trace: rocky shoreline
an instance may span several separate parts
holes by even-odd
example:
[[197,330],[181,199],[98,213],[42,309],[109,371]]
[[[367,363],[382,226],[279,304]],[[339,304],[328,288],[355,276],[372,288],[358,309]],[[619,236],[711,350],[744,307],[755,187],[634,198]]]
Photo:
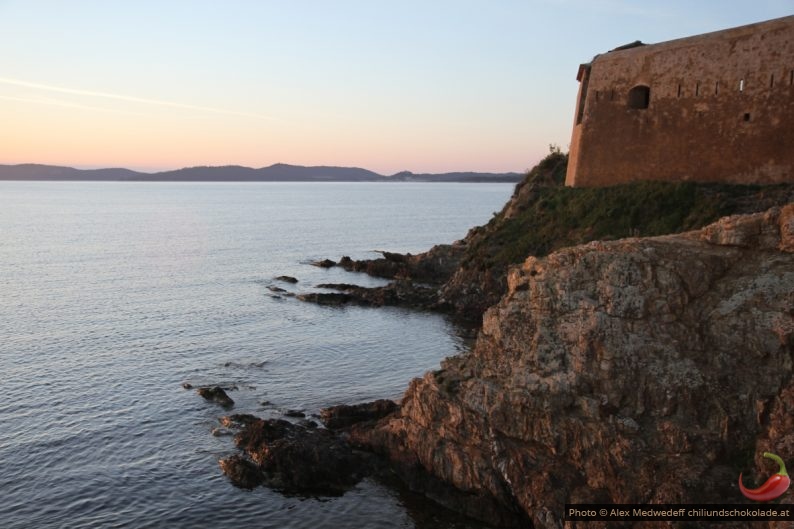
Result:
[[[565,160],[554,154],[529,174],[500,214],[488,226],[472,229],[464,240],[417,255],[383,252],[380,259],[355,261],[347,257],[314,263],[393,280],[384,287],[368,288],[346,283],[321,283],[314,292],[273,291],[302,301],[333,305],[401,306],[446,312],[465,322],[483,322],[471,352],[444,360],[440,369],[411,382],[399,406],[389,401],[329,408],[318,418],[326,425],[231,415],[222,423],[234,431],[239,453],[221,460],[220,466],[233,483],[246,488],[264,484],[289,493],[341,494],[364,476],[397,476],[410,488],[454,510],[498,527],[568,528],[562,517],[564,503],[741,503],[736,480],[740,472],[759,481],[763,450],[794,455],[794,203],[794,187],[684,189],[700,196],[675,214],[677,230],[693,225],[699,229],[673,235],[606,239],[603,225],[566,226],[565,236],[551,243],[548,235],[532,238],[533,247],[516,265],[505,256],[526,242],[506,237],[543,211],[569,192],[558,189]],[[629,230],[634,234],[667,230],[651,215]],[[763,206],[765,211],[724,217],[701,228],[716,211],[753,211]],[[667,522],[648,522],[643,527],[668,527]],[[576,527],[603,527],[579,522]]]
[[[740,472],[760,482],[763,450],[794,454],[794,376],[794,208],[794,204],[757,214],[727,217],[703,229],[678,235],[599,242],[565,249],[543,258],[531,257],[509,274],[507,295],[486,313],[482,330],[472,352],[445,360],[441,369],[412,381],[399,407],[389,401],[331,408],[321,414],[326,429],[252,417],[227,419],[241,429],[234,438],[242,453],[220,461],[222,470],[240,487],[264,483],[287,492],[342,493],[363,476],[394,471],[409,487],[454,510],[500,527],[562,528],[564,503],[675,503],[742,502],[735,480]],[[667,527],[665,521],[643,527]]]
[[[794,204],[758,214],[726,218],[699,231],[680,235],[589,244],[556,252],[544,259],[531,258],[510,274],[508,295],[486,313],[481,334],[470,354],[451,358],[438,370],[412,382],[398,411],[373,425],[355,426],[349,435],[354,444],[385,455],[402,476],[424,471],[468,494],[465,504],[446,497],[444,504],[496,525],[515,526],[492,513],[495,502],[502,514],[524,513],[536,528],[560,528],[564,503],[742,503],[736,482],[740,471],[761,481],[762,451],[794,453],[792,419],[794,387]],[[665,521],[643,527],[665,527]]]

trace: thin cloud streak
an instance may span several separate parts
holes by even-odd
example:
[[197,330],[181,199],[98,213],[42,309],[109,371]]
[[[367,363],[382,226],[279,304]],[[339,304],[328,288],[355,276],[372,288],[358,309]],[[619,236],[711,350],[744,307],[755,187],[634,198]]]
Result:
[[265,120],[279,120],[278,118],[257,114],[210,107],[200,106],[168,101],[144,98],[133,96],[86,90],[35,83],[16,79],[0,77],[0,83],[4,84],[74,95],[111,99],[143,104],[162,106],[220,114],[253,118]]
[[5,100],[13,101],[36,104],[40,104],[88,110],[138,116],[146,116],[146,114],[115,109],[78,104],[50,98],[42,99],[37,99],[0,95],[0,99]]

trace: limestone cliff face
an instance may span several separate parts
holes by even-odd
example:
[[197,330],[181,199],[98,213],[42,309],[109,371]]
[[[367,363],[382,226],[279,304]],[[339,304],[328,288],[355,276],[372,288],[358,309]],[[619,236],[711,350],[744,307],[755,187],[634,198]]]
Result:
[[508,273],[508,294],[485,314],[481,334],[471,354],[446,360],[441,370],[412,381],[399,412],[368,429],[353,430],[352,439],[387,454],[407,478],[433,494],[428,480],[417,478],[425,471],[465,493],[460,497],[436,497],[470,514],[504,525],[518,524],[524,516],[541,528],[561,528],[564,503],[611,502],[621,503],[743,501],[735,482],[742,470],[748,483],[759,483],[760,452],[768,449],[790,460],[794,455],[794,378],[794,208],[793,204],[763,213],[725,218],[699,231],[679,235],[591,243],[558,251],[542,259],[531,257]]

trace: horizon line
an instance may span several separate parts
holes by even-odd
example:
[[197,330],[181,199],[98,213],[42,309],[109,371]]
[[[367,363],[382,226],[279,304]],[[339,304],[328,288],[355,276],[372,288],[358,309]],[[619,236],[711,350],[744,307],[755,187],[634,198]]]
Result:
[[185,166],[169,169],[145,170],[119,166],[105,166],[97,167],[47,164],[34,162],[24,162],[20,163],[0,163],[0,167],[37,166],[84,171],[120,170],[149,175],[153,175],[195,169],[214,169],[233,168],[248,169],[254,171],[271,168],[277,166],[284,166],[311,169],[329,168],[336,169],[345,169],[366,171],[379,176],[388,177],[402,174],[425,175],[468,174],[485,174],[502,175],[525,174],[527,170],[517,171],[490,171],[468,170],[458,170],[438,172],[417,172],[405,169],[389,174],[381,173],[364,167],[351,165],[307,165],[278,162],[265,166],[255,167],[237,164],[207,165],[199,165]]

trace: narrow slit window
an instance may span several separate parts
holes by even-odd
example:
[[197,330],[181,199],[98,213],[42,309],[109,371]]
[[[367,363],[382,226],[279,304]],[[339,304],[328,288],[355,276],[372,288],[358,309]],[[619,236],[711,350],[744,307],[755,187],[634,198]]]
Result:
[[791,70],[790,73],[790,85],[794,85],[794,70]]
[[745,85],[745,80],[743,79],[742,78],[739,82],[739,91],[742,92],[744,91]]
[[695,95],[698,96],[699,96],[700,88],[700,82],[697,82],[696,84]]
[[715,82],[715,92],[714,90],[715,95],[719,94],[719,81]]
[[596,101],[599,101],[600,97],[600,92],[598,91],[595,92],[595,97]]
[[682,88],[681,84],[678,84],[677,95],[678,98],[680,98],[682,94]]
[[770,88],[773,88],[774,86],[775,78],[774,74],[771,74],[770,77]]
[[614,89],[610,91],[610,100],[614,100]]
[[751,114],[749,113],[744,113],[743,118],[745,122],[750,122],[751,120]]

